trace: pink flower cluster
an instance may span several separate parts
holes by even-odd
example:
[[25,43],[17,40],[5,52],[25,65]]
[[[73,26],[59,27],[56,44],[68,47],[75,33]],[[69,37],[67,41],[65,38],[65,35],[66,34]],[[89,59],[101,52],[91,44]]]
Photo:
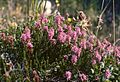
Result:
[[86,75],[82,73],[83,74],[79,74],[80,79],[82,82],[87,81],[87,76]]
[[44,26],[43,29],[43,30],[48,32],[48,26]]
[[6,39],[6,34],[4,33],[0,33],[0,37],[4,42]]
[[95,51],[95,58],[100,62],[102,58],[98,51]]
[[26,27],[20,38],[22,39],[20,40],[24,43],[30,42],[31,37],[30,30],[28,27]]
[[116,47],[115,45],[114,49],[115,53],[114,51],[116,57],[119,58],[120,58],[120,47]]
[[39,28],[43,25],[41,24],[46,24],[48,21],[48,19],[43,15],[41,15],[38,21],[35,21],[34,26],[35,24],[35,28]]
[[56,39],[54,39],[55,32],[54,28],[50,27],[52,28],[48,29],[48,26],[44,26],[43,30],[46,31],[47,31],[48,35],[48,38],[50,42],[54,45],[56,44]]
[[68,60],[68,56],[66,55],[64,55],[64,59],[65,61]]
[[106,69],[105,74],[105,76],[108,80],[110,78],[111,74],[109,69]]
[[[43,25],[43,29],[46,33],[47,31],[49,41],[53,44],[55,45],[60,44],[63,46],[67,46],[72,50],[67,54],[69,55],[64,55],[64,60],[67,61],[71,61],[69,62],[73,64],[71,65],[76,65],[76,64],[78,61],[86,51],[90,53],[89,54],[85,54],[86,56],[88,55],[92,58],[91,59],[90,63],[92,63],[92,65],[96,65],[95,64],[103,62],[104,55],[105,56],[112,55],[116,56],[116,57],[119,61],[120,55],[120,48],[119,48],[116,46],[112,46],[112,44],[108,41],[106,40],[108,39],[105,39],[102,41],[99,40],[95,35],[88,31],[87,30],[87,29],[83,27],[78,25],[74,26],[71,24],[67,24],[67,23],[65,24],[66,21],[64,21],[64,17],[63,17],[60,15],[56,15],[55,18],[55,24],[53,24],[54,26],[48,28],[47,24],[44,24],[47,23],[48,22],[46,18],[42,17],[40,18],[40,22],[41,20]],[[69,79],[70,81],[72,73],[70,71],[66,71],[68,72],[65,72],[65,75],[68,81]],[[79,75],[79,76],[81,80],[82,81],[86,81],[88,79],[86,75],[82,73],[82,74]],[[107,76],[111,76],[110,75],[106,70],[107,79],[109,77]],[[40,25],[36,23],[36,26],[38,26]],[[85,18],[84,20],[86,20]],[[44,21],[44,23],[42,22]]]
[[35,23],[35,27],[38,28],[41,26],[40,21],[36,21]]
[[76,55],[72,55],[71,60],[72,64],[76,64],[76,63],[78,59]]
[[9,43],[11,46],[12,48],[14,45],[14,37],[12,35],[8,35],[8,36],[4,33],[0,33],[0,39],[6,43]]
[[56,15],[55,20],[55,22],[58,24],[56,25],[60,25],[64,20],[64,16],[63,18],[61,15]]
[[[79,38],[85,37],[86,36],[86,32],[82,29],[79,27],[72,27],[72,25],[66,25],[62,27],[61,23],[63,20],[64,19],[60,17],[62,16],[56,16],[56,18],[55,18],[58,24],[57,23],[57,27],[59,28],[55,29],[52,27],[48,29],[48,27],[46,26],[44,26],[43,30],[47,31],[48,35],[48,37],[49,41],[53,44],[56,44],[58,42],[64,44],[72,45],[71,51],[74,53],[71,58],[71,63],[75,64],[79,58],[81,53],[82,49],[86,49],[87,46],[85,45],[87,44],[85,39],[83,39],[80,41],[80,45],[76,46],[78,39]],[[57,33],[57,39],[55,38],[54,37],[55,33]]]
[[[85,29],[84,31],[82,28],[81,28],[77,26],[76,27],[72,27],[72,25],[65,25],[67,24],[63,25],[62,25],[64,22],[64,17],[60,16],[62,15],[59,15],[55,16],[55,21],[57,25],[56,24],[57,28],[54,28],[52,27],[48,29],[47,25],[46,27],[45,25],[43,29],[44,30],[48,32],[48,38],[51,42],[52,41],[51,43],[53,43],[53,40],[51,39],[54,39],[54,42],[58,42],[57,41],[63,44],[67,43],[71,45],[72,44],[76,44],[79,37],[85,37],[86,35]],[[56,34],[55,33],[57,34],[57,39],[52,37]],[[86,46],[84,42],[84,48]]]
[[[79,74],[79,80],[81,80],[83,82],[88,80],[87,74],[86,76],[83,72],[82,74]],[[70,81],[72,77],[72,73],[70,71],[66,71],[65,74],[65,76],[68,82],[69,79]]]
[[71,49],[71,50],[74,54],[73,56],[72,54],[71,61],[74,65],[75,64],[80,56],[82,49],[83,48],[79,48],[75,45],[74,44],[72,48]]
[[65,43],[66,41],[66,37],[67,37],[66,33],[62,32],[59,32],[58,37],[57,38],[60,43]]
[[48,23],[48,21],[47,17],[46,17],[43,15],[41,15],[39,20],[41,21],[39,22],[43,23],[41,24]]
[[33,47],[32,43],[30,42],[27,43],[27,48],[30,49],[34,48]]
[[51,40],[53,39],[54,33],[54,29],[52,28],[51,27],[48,31],[48,39]]
[[69,71],[66,71],[65,74],[66,79],[67,77],[67,81],[71,79],[72,75],[73,74]]
[[12,35],[8,35],[10,36],[7,36],[7,42],[11,44],[12,48],[14,44],[14,37]]
[[22,43],[25,44],[26,44],[28,51],[32,52],[33,44],[31,42],[31,33],[29,28],[27,27],[26,27],[20,38],[21,38]]

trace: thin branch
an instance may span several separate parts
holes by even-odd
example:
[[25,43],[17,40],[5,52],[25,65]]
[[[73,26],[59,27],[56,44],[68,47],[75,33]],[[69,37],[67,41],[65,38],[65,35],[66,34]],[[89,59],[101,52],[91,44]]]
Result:
[[111,1],[112,0],[109,0],[109,1],[105,7],[100,15],[101,18],[103,14],[106,10],[108,6]]
[[99,16],[99,19],[97,27],[96,36],[98,36],[98,32],[101,26],[102,25],[100,25],[102,21],[102,17],[108,6],[111,1],[112,0],[109,0],[109,1]]
[[104,0],[102,2],[101,10],[103,10],[104,4]]
[[118,39],[114,42],[113,46],[117,45],[115,44],[118,43],[120,40],[120,39]]
[[113,1],[113,39],[115,44],[116,39],[116,35],[115,26],[115,4],[114,0]]

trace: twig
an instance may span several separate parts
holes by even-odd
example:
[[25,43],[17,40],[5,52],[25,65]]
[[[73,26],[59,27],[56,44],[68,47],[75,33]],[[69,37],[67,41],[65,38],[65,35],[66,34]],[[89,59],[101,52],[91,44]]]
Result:
[[113,39],[115,44],[116,39],[116,35],[115,26],[115,7],[114,2],[115,4],[114,0],[113,1]]
[[118,39],[114,42],[113,46],[115,46],[118,41],[119,43],[120,39]]
[[[97,29],[96,36],[98,36],[98,32],[101,26],[100,23],[101,25],[101,21],[102,17],[108,6],[111,1],[112,0],[109,0],[109,1],[99,16],[99,19],[97,27],[99,27]],[[103,5],[102,4],[102,6],[103,6]]]
[[103,14],[107,8],[109,4],[111,1],[112,0],[109,0],[109,1],[106,6],[103,10],[99,17],[102,17],[103,15]]
[[104,0],[102,2],[101,10],[103,10],[104,2]]

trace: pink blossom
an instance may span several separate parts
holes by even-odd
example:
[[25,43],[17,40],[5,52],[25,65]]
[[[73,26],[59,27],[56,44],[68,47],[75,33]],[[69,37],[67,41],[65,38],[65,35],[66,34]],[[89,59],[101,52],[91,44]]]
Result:
[[106,51],[104,51],[103,53],[102,51],[102,56],[105,56],[106,55]]
[[23,33],[20,38],[22,39],[20,40],[24,43],[29,41],[28,40],[31,38],[31,34],[29,33],[23,34],[25,33]]
[[39,21],[40,19],[41,21],[44,17],[44,14],[40,15]]
[[4,39],[5,41],[6,37],[5,33],[0,33],[0,37],[3,41]]
[[47,23],[48,21],[49,20],[45,17],[42,19],[42,23]]
[[43,15],[40,16],[40,21],[43,23],[47,23],[48,21],[48,19]]
[[51,27],[48,31],[48,37],[50,41],[53,37],[54,35],[54,29],[52,28]]
[[92,51],[93,49],[93,44],[88,41],[86,43],[87,48],[91,49],[89,50]]
[[102,58],[98,51],[95,51],[95,55],[96,59],[100,62]]
[[105,74],[105,76],[107,79],[110,78],[111,74],[109,69],[106,69]]
[[58,26],[58,32],[63,32],[63,28],[59,25]]
[[27,26],[24,31],[24,34],[30,34],[30,30]]
[[86,75],[82,73],[82,74],[79,75],[81,81],[83,82],[87,80],[87,76]]
[[72,30],[68,30],[67,35],[68,35],[72,36],[70,37],[73,38],[73,31]]
[[78,60],[76,55],[72,55],[71,60],[72,64],[75,64],[77,61]]
[[30,49],[34,48],[33,47],[32,43],[30,42],[27,43],[27,48]]
[[65,61],[68,60],[68,56],[66,55],[64,55],[64,59]]
[[74,45],[71,50],[72,51],[75,53],[77,53],[79,49],[76,45]]
[[82,34],[80,28],[81,27],[76,27],[75,29],[77,33],[78,36],[81,36]]
[[59,42],[64,43],[66,41],[66,37],[67,37],[65,33],[63,32],[61,32],[59,33],[57,38]]
[[61,15],[56,15],[55,20],[55,21],[59,26],[61,24],[64,19]]
[[35,27],[38,28],[40,27],[40,22],[38,21],[35,22]]
[[103,43],[100,44],[102,45],[101,48],[103,51],[105,49],[107,45]]
[[73,36],[73,31],[71,25],[69,25],[68,27],[67,25],[67,30],[68,30],[67,34],[71,36],[72,37],[73,37],[72,34]]
[[67,29],[67,25],[65,23],[63,27],[65,29]]
[[66,71],[65,74],[65,78],[66,76],[67,80],[70,80],[72,76],[72,73],[70,71]]
[[82,30],[81,33],[84,38],[86,35],[86,31]]
[[118,47],[114,47],[115,56],[119,58],[120,58],[120,51]]
[[104,49],[105,49],[110,53],[114,52],[113,51],[113,47],[110,42],[105,39],[104,40],[102,43],[103,50]]
[[31,38],[31,34],[30,33],[26,33],[26,38],[29,39]]
[[66,40],[70,45],[71,40],[71,36],[69,35],[66,36]]
[[90,43],[94,43],[95,37],[94,35],[90,35],[89,40]]
[[111,45],[111,43],[105,39],[104,39],[103,43],[107,45]]
[[21,37],[21,39],[25,40],[26,37],[26,41],[27,40],[31,38],[30,29],[27,27],[26,27]]
[[97,44],[100,49],[103,49],[102,43],[97,39]]
[[113,47],[114,46],[110,45],[107,47],[107,51],[110,53],[114,52],[113,51]]
[[96,60],[94,58],[92,61],[93,66],[94,65],[96,64]]
[[14,41],[14,37],[11,35],[7,36],[7,39],[6,39],[8,43],[9,43],[13,46]]
[[76,54],[77,54],[77,55],[79,59],[82,49],[82,48],[79,48]]
[[75,31],[73,32],[72,33],[72,37],[75,42],[77,41],[78,35],[77,37],[77,32]]
[[105,39],[104,40],[101,44],[101,46],[102,44],[101,49],[105,50],[103,49],[108,49],[106,48],[111,46],[111,43],[109,42]]
[[20,37],[23,43],[26,42],[27,39],[26,34],[22,34],[21,37]]
[[80,44],[83,49],[84,49],[88,48],[86,46],[86,39],[82,39]]
[[48,26],[44,26],[43,29],[43,30],[48,32]]
[[72,26],[70,25],[67,26],[68,31],[71,31],[72,30]]
[[51,44],[55,45],[56,43],[56,39],[52,39],[50,40]]

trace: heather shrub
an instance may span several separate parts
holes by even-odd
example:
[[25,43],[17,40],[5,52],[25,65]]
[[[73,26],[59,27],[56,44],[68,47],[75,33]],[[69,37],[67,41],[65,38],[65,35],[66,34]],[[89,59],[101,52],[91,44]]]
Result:
[[67,81],[90,82],[115,82],[113,81],[119,82],[120,80],[120,47],[113,44],[108,41],[109,37],[105,38],[103,39],[105,40],[100,40],[90,29],[91,25],[90,21],[86,15],[81,11],[80,10],[79,14],[75,20],[75,18],[71,19],[67,17],[63,17],[60,15],[52,15],[47,17],[43,15],[41,15],[38,17],[34,17],[27,22],[26,24],[22,23],[23,24],[18,24],[18,26],[13,26],[3,30],[0,30],[0,55],[1,53],[0,62],[0,72],[1,70],[0,76],[0,80],[4,82],[4,81],[8,82],[15,81],[33,81],[31,82],[51,81],[55,82],[59,81],[63,82]]

